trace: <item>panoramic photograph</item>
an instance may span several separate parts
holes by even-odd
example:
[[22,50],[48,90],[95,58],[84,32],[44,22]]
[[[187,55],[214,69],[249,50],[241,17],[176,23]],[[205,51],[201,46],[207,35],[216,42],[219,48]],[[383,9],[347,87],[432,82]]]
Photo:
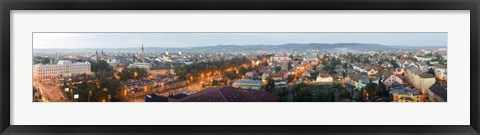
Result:
[[447,32],[365,32],[343,33],[299,32],[251,32],[169,32],[147,33],[38,33],[33,33],[32,76],[33,93],[32,102],[447,102]]

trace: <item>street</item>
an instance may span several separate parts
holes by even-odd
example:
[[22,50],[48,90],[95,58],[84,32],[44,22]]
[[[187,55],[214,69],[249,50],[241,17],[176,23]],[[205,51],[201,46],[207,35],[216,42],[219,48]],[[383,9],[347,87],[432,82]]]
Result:
[[55,86],[50,86],[50,85],[43,82],[34,81],[33,84],[33,85],[39,89],[42,96],[42,101],[53,102],[66,102],[67,100],[67,98],[65,94],[59,89],[54,87]]

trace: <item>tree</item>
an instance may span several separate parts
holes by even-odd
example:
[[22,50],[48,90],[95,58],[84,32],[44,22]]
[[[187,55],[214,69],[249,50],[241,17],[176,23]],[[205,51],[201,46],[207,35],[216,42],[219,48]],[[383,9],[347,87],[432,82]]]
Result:
[[444,61],[440,61],[437,63],[441,64],[445,64],[446,60]]
[[345,69],[349,68],[348,67],[348,64],[346,63],[345,63],[341,66]]
[[338,91],[341,97],[343,98],[350,99],[350,100],[354,98],[353,97],[352,95],[348,90],[344,89],[341,89]]
[[429,68],[427,72],[428,73],[429,73],[435,76],[435,72],[433,68]]
[[395,69],[399,67],[398,63],[394,60],[392,59],[389,61],[393,68]]
[[121,80],[136,79],[137,79],[148,76],[147,70],[146,72],[144,69],[136,68],[126,68],[122,70],[118,75],[120,76]]
[[275,87],[275,83],[273,79],[269,77],[267,80],[267,84],[265,85],[265,89],[266,91],[270,91],[271,92]]
[[272,92],[272,93],[280,98],[279,101],[282,102],[286,102],[287,100],[288,91],[287,88],[274,88]]
[[330,61],[330,66],[331,64],[334,68],[336,65],[340,65],[341,63],[340,59],[338,59],[334,57],[332,57]]
[[175,72],[175,73],[178,77],[179,80],[186,80],[187,78],[186,76],[187,72],[186,68],[183,67],[179,65],[175,66],[173,67],[175,68],[173,68]]
[[310,73],[310,79],[313,80],[314,80],[318,77],[319,73],[318,71],[313,71],[315,72]]
[[364,91],[366,95],[366,97],[368,100],[372,100],[376,95],[376,94],[379,89],[377,84],[371,82],[369,83],[365,86]]
[[42,64],[46,64],[50,63],[50,59],[47,57],[46,57],[42,59],[41,62]]
[[[178,65],[174,67],[175,72],[177,75],[179,80],[185,80],[190,78],[187,78],[187,74],[189,74],[192,76],[200,76],[201,73],[211,72],[213,70],[225,70],[232,67],[238,67],[244,64],[250,64],[251,61],[249,60],[245,57],[242,57],[238,58],[233,58],[229,60],[224,60],[208,62],[199,62],[188,65]],[[245,73],[250,70],[252,69],[250,68],[240,67],[239,72],[240,73]],[[259,57],[262,58],[263,56]]]
[[280,66],[276,66],[275,68],[275,72],[278,73],[281,69],[281,67]]
[[109,65],[106,61],[102,60],[99,60],[95,62],[91,62],[91,71],[96,73],[100,71],[111,71],[113,68],[109,66]]
[[287,67],[288,70],[291,70],[292,68],[292,63],[293,62],[289,61]]
[[341,84],[336,84],[316,85],[309,85],[302,83],[301,84],[297,84],[292,87],[295,92],[295,96],[294,101],[301,102],[333,102],[336,100],[335,97],[335,93],[339,93],[343,91],[345,91],[343,95],[346,97],[350,96],[349,95],[349,94]]
[[434,56],[433,55],[433,53],[428,53],[426,54],[425,55],[425,56],[430,57]]
[[288,75],[287,80],[288,82],[292,82],[294,78],[294,75]]
[[244,75],[245,73],[249,71],[248,69],[242,66],[239,68],[239,74]]
[[384,63],[384,62],[385,61],[381,60],[379,61],[378,62],[379,66],[380,65]]
[[363,61],[363,63],[367,63],[365,64],[370,63],[370,59],[368,58],[364,58]]
[[74,62],[85,62],[85,60],[81,59],[75,59]]

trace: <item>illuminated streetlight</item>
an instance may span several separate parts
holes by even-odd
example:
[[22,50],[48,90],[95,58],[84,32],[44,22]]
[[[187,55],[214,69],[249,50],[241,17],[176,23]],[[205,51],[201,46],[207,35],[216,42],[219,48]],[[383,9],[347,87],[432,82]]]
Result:
[[92,96],[92,91],[90,89],[89,91],[88,102],[90,102],[91,94]]
[[127,90],[125,88],[124,91],[125,101],[128,101],[127,97],[128,98],[127,94]]

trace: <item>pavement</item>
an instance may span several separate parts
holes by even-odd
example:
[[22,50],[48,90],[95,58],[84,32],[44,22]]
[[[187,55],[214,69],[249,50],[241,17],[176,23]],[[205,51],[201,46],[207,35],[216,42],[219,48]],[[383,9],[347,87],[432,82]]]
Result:
[[39,89],[42,96],[42,101],[45,102],[67,102],[67,98],[65,94],[59,89],[55,87],[50,85],[43,82],[34,81],[33,84],[35,87]]

